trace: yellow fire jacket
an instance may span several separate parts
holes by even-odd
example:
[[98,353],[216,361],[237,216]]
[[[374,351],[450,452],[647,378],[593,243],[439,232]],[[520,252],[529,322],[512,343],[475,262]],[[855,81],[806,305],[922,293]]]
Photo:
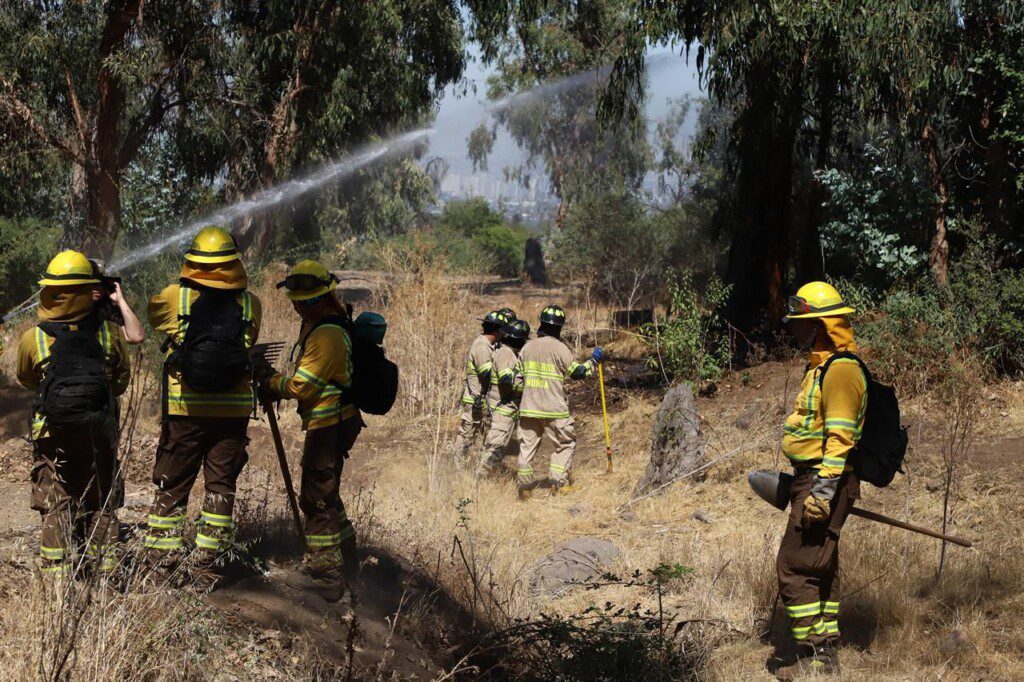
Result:
[[353,370],[350,334],[340,325],[328,323],[317,327],[310,332],[309,325],[303,325],[298,346],[302,351],[292,375],[274,374],[268,381],[268,389],[277,397],[297,400],[303,430],[314,430],[331,426],[356,415],[359,411],[352,405],[343,401],[341,387],[348,388],[351,384]]
[[572,352],[564,342],[552,336],[539,336],[526,343],[520,352],[517,370],[523,390],[519,413],[521,417],[548,419],[566,418],[570,416],[564,385],[565,379],[579,379],[592,376],[595,364],[591,359],[581,363],[575,361]]
[[[506,416],[514,417],[518,416],[519,403],[523,388],[522,384],[516,381],[516,368],[518,361],[518,357],[514,349],[508,346],[502,345],[493,352],[493,362],[491,370],[491,384],[492,390],[487,398],[492,412]],[[506,386],[509,396],[503,400],[501,393],[501,386]]]
[[[210,417],[249,417],[253,411],[254,401],[251,381],[245,378],[231,390],[223,393],[215,393],[195,391],[182,382],[179,369],[170,367],[167,378],[167,414],[173,416]],[[191,306],[199,296],[199,290],[177,284],[172,284],[150,299],[148,307],[148,320],[153,329],[160,334],[171,337],[176,345],[184,341],[185,325],[178,315],[187,315]],[[249,322],[245,334],[246,347],[250,348],[255,344],[259,334],[262,315],[261,303],[257,295],[242,290],[237,293],[236,299],[243,311],[243,319]],[[173,351],[169,347],[168,354]]]
[[855,352],[856,348],[852,330],[845,318],[823,318],[830,343],[820,344],[810,356],[809,367],[804,376],[794,409],[785,422],[783,429],[782,451],[795,467],[813,467],[820,478],[835,478],[852,468],[847,459],[860,437],[864,422],[867,397],[866,377],[855,359],[839,358],[832,362],[822,382],[821,370],[825,362],[837,351]]
[[[471,344],[467,360],[467,371],[465,387],[461,402],[467,405],[472,405],[479,399],[484,397],[479,375],[490,372],[493,366],[492,359],[494,348],[487,336],[481,334]],[[492,387],[496,395],[496,387]]]
[[[50,354],[50,349],[55,339],[36,326],[25,331],[21,336],[18,349],[16,371],[19,383],[27,389],[36,390],[43,379],[43,365]],[[119,327],[111,321],[104,321],[97,332],[97,337],[104,351],[108,377],[113,394],[118,397],[126,391],[130,378],[130,367],[128,346]],[[47,437],[49,433],[43,416],[34,413],[31,432],[31,438],[36,439]]]

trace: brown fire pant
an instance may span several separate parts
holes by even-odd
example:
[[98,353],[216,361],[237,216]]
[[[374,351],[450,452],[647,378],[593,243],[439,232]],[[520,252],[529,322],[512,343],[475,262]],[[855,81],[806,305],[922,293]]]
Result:
[[478,435],[486,433],[489,421],[489,414],[482,402],[478,405],[474,404],[461,403],[460,423],[454,448],[454,454],[457,461],[460,465],[467,461]]
[[112,422],[106,425],[63,430],[49,426],[49,435],[35,442],[35,461],[31,475],[32,486],[31,507],[42,515],[40,551],[43,572],[62,573],[69,571],[74,545],[81,544],[88,558],[100,571],[112,570],[117,565],[116,546],[118,535],[116,512],[123,502],[123,488],[118,473],[116,428]]
[[831,513],[827,522],[803,527],[801,521],[804,500],[810,492],[816,473],[813,469],[798,469],[790,494],[790,512],[777,559],[777,567],[780,595],[791,622],[792,633],[796,642],[817,645],[837,642],[839,638],[838,616],[840,587],[839,574],[839,539],[841,530],[851,508],[859,497],[859,480],[851,473],[843,474],[831,504]]
[[522,487],[531,486],[534,480],[533,460],[540,446],[542,437],[546,435],[552,442],[555,448],[551,455],[549,467],[549,477],[552,482],[559,485],[567,483],[571,472],[576,442],[574,430],[574,422],[572,418],[544,419],[532,417],[520,417],[518,433],[520,448],[517,472],[518,483]]
[[162,427],[152,479],[157,488],[148,521],[148,532],[144,546],[158,554],[180,549],[183,545],[182,533],[189,496],[201,468],[204,474],[205,496],[195,545],[215,556],[229,546],[234,527],[232,516],[237,480],[248,458],[246,451],[248,418],[215,418],[173,417],[165,420]]
[[305,517],[305,537],[308,550],[307,565],[314,572],[342,567],[350,577],[354,577],[358,569],[357,545],[354,528],[346,513],[339,491],[344,462],[364,425],[359,414],[334,425],[307,431],[303,449],[301,487],[299,505]]
[[492,416],[490,426],[484,441],[483,453],[480,464],[482,470],[490,472],[501,466],[503,456],[519,456],[519,443],[516,434],[518,423],[518,415],[506,415],[496,411]]

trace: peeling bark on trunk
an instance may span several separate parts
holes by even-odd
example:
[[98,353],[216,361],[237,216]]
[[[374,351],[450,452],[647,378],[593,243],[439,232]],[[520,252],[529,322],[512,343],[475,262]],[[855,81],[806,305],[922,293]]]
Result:
[[935,195],[935,229],[930,247],[929,258],[929,265],[932,276],[936,283],[945,286],[948,282],[948,271],[949,249],[946,211],[949,195],[935,133],[933,128],[929,122],[922,131],[922,140],[928,159],[931,177],[931,188]]

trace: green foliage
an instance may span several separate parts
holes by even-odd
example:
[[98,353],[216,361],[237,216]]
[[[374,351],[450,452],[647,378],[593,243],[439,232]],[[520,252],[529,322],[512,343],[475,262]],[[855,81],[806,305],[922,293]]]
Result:
[[949,287],[938,287],[925,277],[910,287],[894,290],[883,298],[876,311],[857,322],[858,335],[870,353],[872,365],[881,376],[888,377],[911,395],[942,383],[948,374],[967,363],[983,376],[998,374],[1020,375],[1024,370],[1024,272],[996,267],[997,244],[993,239],[978,237],[976,230],[967,236],[968,246],[964,255],[951,268]]
[[60,231],[56,226],[45,224],[38,220],[29,218],[21,219],[7,219],[0,217],[0,281],[5,283],[0,295],[0,312],[4,313],[32,295],[37,289],[36,282],[45,270],[47,263],[56,254]]
[[730,367],[731,353],[728,326],[721,313],[729,294],[729,288],[716,278],[712,278],[701,293],[694,287],[691,273],[685,272],[671,279],[669,284],[670,300],[666,319],[643,327],[643,332],[649,351],[648,364],[673,381],[689,381],[699,386],[702,382],[716,380]]
[[927,183],[917,169],[903,159],[893,158],[892,143],[884,139],[881,146],[866,145],[863,158],[848,169],[830,168],[818,174],[829,196],[825,204],[826,218],[820,230],[826,270],[834,276],[852,279],[879,292],[891,288],[896,282],[919,276],[927,263],[927,245],[934,218],[931,193]]

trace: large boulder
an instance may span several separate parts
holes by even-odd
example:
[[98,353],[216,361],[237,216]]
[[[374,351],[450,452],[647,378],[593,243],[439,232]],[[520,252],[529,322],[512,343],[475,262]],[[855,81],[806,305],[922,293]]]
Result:
[[[685,477],[700,468],[706,461],[704,444],[692,386],[688,383],[681,383],[670,388],[663,398],[653,428],[650,460],[643,475],[633,491],[634,497],[650,492],[661,486]],[[702,480],[706,472],[700,471],[689,476],[695,480]]]
[[609,541],[591,536],[581,536],[567,541],[557,546],[553,552],[540,560],[532,569],[530,582],[531,590],[535,595],[552,597],[560,595],[574,587],[576,583],[600,575],[604,569],[620,552],[619,548]]

